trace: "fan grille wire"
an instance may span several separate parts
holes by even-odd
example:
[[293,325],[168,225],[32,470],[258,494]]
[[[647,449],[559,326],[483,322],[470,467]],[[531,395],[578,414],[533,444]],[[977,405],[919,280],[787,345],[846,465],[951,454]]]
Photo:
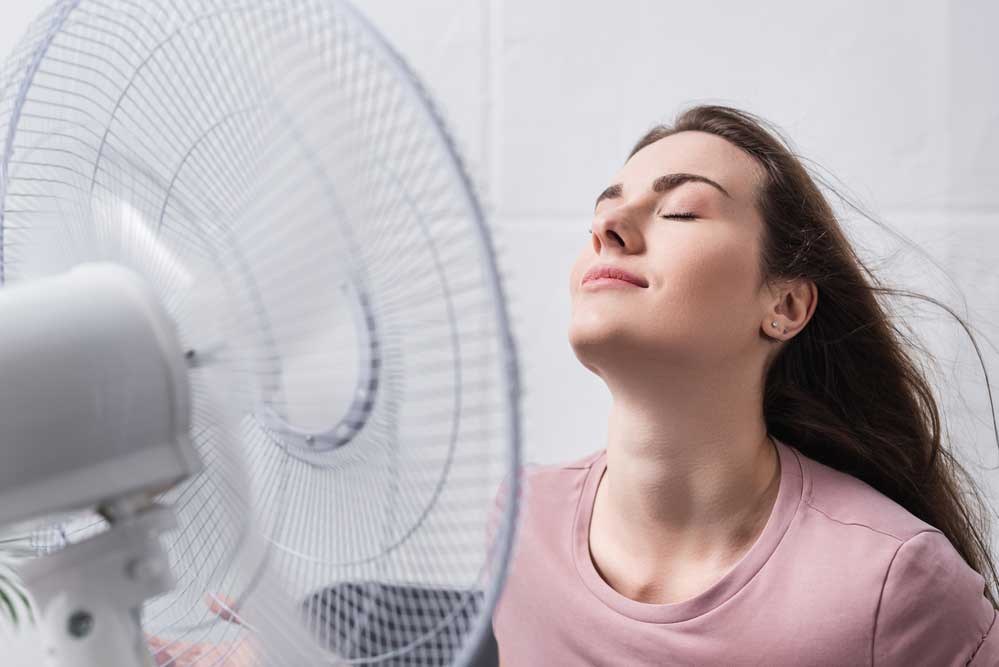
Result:
[[[142,273],[160,296],[192,355],[192,435],[207,471],[165,496],[178,510],[181,528],[167,538],[179,586],[146,606],[143,619],[150,633],[177,642],[237,642],[246,629],[217,619],[202,602],[207,592],[249,603],[265,565],[301,603],[302,621],[320,647],[355,664],[450,665],[484,631],[509,555],[516,495],[496,496],[501,479],[516,481],[519,429],[516,365],[489,234],[438,114],[398,58],[347,4],[317,0],[145,2],[86,0],[54,4],[30,29],[0,79],[0,130],[12,139],[4,148],[0,261],[5,283],[28,280],[88,261],[117,261]],[[266,563],[243,552],[245,526],[217,440],[225,436],[204,386],[207,372],[226,374],[229,399],[242,413],[238,436],[250,473],[254,509],[271,547]],[[90,515],[74,515],[44,534],[77,538],[102,528]],[[336,432],[351,434],[344,444],[311,450],[302,442],[329,442]],[[485,530],[489,512],[504,516],[497,540]],[[63,541],[35,536],[42,551]]]

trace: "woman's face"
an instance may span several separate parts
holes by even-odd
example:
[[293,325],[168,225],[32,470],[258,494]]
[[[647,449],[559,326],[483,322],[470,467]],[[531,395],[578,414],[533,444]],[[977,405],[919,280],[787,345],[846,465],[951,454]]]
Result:
[[[761,325],[772,299],[762,286],[758,266],[763,224],[755,205],[756,186],[762,181],[762,170],[750,156],[721,138],[707,133],[687,131],[666,137],[640,150],[615,175],[596,203],[590,238],[573,265],[570,276],[571,317],[569,339],[579,360],[598,374],[613,362],[660,363],[670,366],[716,366],[746,359],[760,352]],[[596,282],[581,284],[585,274],[594,267],[605,264],[620,268],[641,277],[648,287]],[[676,214],[694,214],[689,220]]]

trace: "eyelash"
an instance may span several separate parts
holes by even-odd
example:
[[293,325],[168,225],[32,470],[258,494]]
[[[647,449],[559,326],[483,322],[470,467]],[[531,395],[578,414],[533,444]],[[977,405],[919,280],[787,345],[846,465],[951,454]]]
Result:
[[665,215],[661,215],[660,218],[667,218],[690,219],[694,219],[697,217],[694,213],[685,212],[681,213],[677,213]]

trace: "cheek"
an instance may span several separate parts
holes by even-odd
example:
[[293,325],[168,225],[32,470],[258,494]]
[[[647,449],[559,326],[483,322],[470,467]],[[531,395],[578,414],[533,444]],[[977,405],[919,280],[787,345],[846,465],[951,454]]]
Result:
[[588,248],[584,248],[577,256],[572,265],[568,276],[570,293],[575,291],[589,263],[587,260],[589,256]]
[[664,295],[676,308],[674,314],[684,316],[710,326],[729,324],[742,317],[742,312],[754,307],[756,272],[756,246],[747,239],[727,238],[723,240],[699,240],[677,250],[670,270],[663,275],[666,281]]

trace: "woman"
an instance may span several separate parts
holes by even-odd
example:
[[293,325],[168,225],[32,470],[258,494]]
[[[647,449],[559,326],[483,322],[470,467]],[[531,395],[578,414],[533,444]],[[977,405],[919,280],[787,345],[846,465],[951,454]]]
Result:
[[871,285],[824,198],[792,151],[758,118],[733,108],[700,105],[683,113],[672,127],[658,126],[643,137],[596,203],[591,235],[569,274],[572,311],[569,339],[580,362],[605,381],[613,397],[606,447],[569,464],[526,468],[526,500],[508,580],[493,618],[502,665],[795,665],[993,666],[999,664],[995,601],[982,573],[996,574],[977,520],[963,503],[955,474],[960,468],[940,445],[939,419],[931,391],[875,295],[892,291]]

